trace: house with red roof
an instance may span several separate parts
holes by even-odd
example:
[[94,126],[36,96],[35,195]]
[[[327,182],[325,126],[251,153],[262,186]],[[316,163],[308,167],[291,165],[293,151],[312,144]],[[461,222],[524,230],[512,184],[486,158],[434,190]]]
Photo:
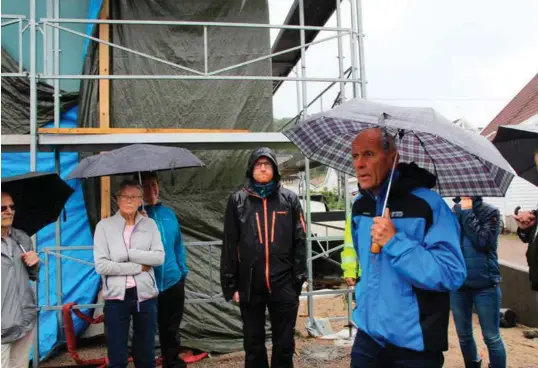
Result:
[[[528,83],[498,114],[481,132],[480,134],[491,140],[495,137],[498,127],[502,125],[538,124],[538,72]],[[487,201],[492,204],[497,206],[504,215],[509,215],[513,213],[515,207],[519,206],[523,209],[535,209],[538,202],[538,188],[523,179],[515,177],[505,197],[506,198],[488,198]]]

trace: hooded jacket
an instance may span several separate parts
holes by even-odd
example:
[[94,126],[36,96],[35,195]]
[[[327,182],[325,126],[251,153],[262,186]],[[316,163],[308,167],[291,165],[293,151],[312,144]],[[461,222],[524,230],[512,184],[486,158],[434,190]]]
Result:
[[395,173],[388,203],[396,233],[385,245],[379,254],[370,253],[373,217],[381,215],[388,183],[387,179],[381,193],[376,198],[372,193],[362,190],[352,206],[352,227],[353,243],[358,255],[362,271],[361,281],[356,286],[356,307],[353,313],[353,322],[382,346],[389,344],[417,351],[439,351],[448,350],[449,292],[459,289],[466,277],[465,263],[460,248],[460,230],[454,214],[442,198],[430,189],[435,185],[436,177],[414,164],[399,164]]
[[[7,242],[2,239],[1,250],[1,330],[1,341],[3,345],[20,339],[33,329],[36,323],[37,317],[37,307],[35,294],[29,281],[36,281],[38,276],[39,268],[39,264],[33,267],[27,267],[22,260],[22,254],[21,245],[26,251],[33,250],[32,242],[29,236],[21,230],[12,228],[8,237]],[[9,247],[8,243],[13,242],[13,247]]]
[[[224,234],[221,258],[221,283],[225,300],[231,300],[235,292],[239,291],[241,301],[249,302],[251,289],[279,292],[293,285],[293,295],[287,295],[282,297],[297,298],[307,275],[306,266],[306,240],[304,219],[300,202],[296,194],[280,186],[276,156],[273,151],[267,148],[259,148],[252,153],[249,159],[246,174],[251,184],[235,192],[229,197],[224,220]],[[254,164],[260,157],[266,157],[273,163],[274,183],[272,192],[263,198],[252,189],[253,179],[252,175]]]
[[501,279],[497,253],[498,239],[500,228],[499,222],[500,216],[499,210],[485,203],[479,198],[473,198],[473,204],[472,209],[462,210],[460,205],[455,205],[455,213],[462,229],[461,236],[461,246],[467,269],[467,276],[464,286],[470,288],[485,288],[494,286],[499,284]]
[[165,254],[165,258],[164,262],[161,266],[155,267],[155,276],[157,285],[160,292],[168,289],[183,279],[187,277],[189,270],[186,263],[186,252],[184,247],[180,225],[174,211],[170,208],[159,202],[153,206],[146,205],[145,209],[149,217],[155,221],[160,232]]

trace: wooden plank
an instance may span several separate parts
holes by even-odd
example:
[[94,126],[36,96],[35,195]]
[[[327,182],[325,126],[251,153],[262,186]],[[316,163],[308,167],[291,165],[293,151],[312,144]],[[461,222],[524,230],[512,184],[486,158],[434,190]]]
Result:
[[[110,128],[110,79],[99,79],[99,129],[106,129]],[[101,177],[101,220],[111,216],[111,186],[110,177]],[[110,50],[108,45],[99,43],[99,75],[109,75],[110,57]],[[110,42],[110,26],[107,24],[99,24],[99,38],[104,41]],[[102,6],[100,17],[100,19],[109,19],[109,0],[104,0]]]
[[171,134],[172,133],[248,133],[248,130],[218,129],[199,129],[177,128],[39,128],[37,133],[44,134],[121,134],[140,134],[163,133]]

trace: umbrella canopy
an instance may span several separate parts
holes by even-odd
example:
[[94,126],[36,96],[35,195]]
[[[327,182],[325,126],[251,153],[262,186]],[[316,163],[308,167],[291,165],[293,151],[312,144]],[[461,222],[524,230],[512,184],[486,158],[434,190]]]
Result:
[[514,169],[519,176],[538,186],[538,169],[536,165],[535,157],[538,147],[538,126],[527,126],[519,125],[517,126],[502,126],[498,129],[493,143]]
[[133,144],[118,149],[91,156],[83,159],[71,173],[67,179],[78,178],[85,178],[124,174],[148,171],[157,171],[182,168],[201,167],[205,167],[204,163],[188,150],[183,148],[162,146],[146,144]]
[[353,176],[355,175],[352,162],[351,143],[360,132],[366,129],[378,127],[384,128],[394,138],[402,162],[413,162],[438,176],[436,190],[443,196],[472,196],[476,195],[498,197],[504,196],[514,176],[512,168],[493,145],[484,137],[460,128],[431,108],[415,108],[391,106],[360,99],[352,99],[329,111],[314,115],[284,133],[308,158]]
[[13,227],[25,231],[30,237],[38,231],[47,225],[56,221],[70,196],[74,191],[66,182],[62,180],[58,174],[54,173],[45,173],[31,172],[26,174],[4,178],[2,178],[2,192],[6,192],[10,194],[15,204],[16,210],[14,220]]

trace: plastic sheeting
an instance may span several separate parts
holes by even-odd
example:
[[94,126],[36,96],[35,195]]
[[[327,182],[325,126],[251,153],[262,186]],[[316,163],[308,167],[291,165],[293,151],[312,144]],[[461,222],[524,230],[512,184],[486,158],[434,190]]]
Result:
[[[246,129],[253,131],[269,131],[272,127],[272,94],[271,81],[111,80],[111,127]],[[225,205],[230,192],[244,182],[248,151],[207,151],[195,152],[209,167],[205,169],[178,170],[174,173],[161,174],[161,197],[164,203],[173,207],[180,219],[185,240],[221,240]],[[155,1],[145,0],[134,1],[120,0],[111,3],[111,19],[136,19],[268,23],[269,16],[267,0],[231,0],[227,1],[201,0],[180,1],[168,0]],[[111,42],[204,72],[204,27],[195,27],[132,25],[113,25],[111,32]],[[242,333],[238,308],[228,303],[187,304],[181,329],[183,345],[206,351],[228,352],[242,349]],[[270,54],[269,29],[208,27],[208,70],[213,71]],[[187,249],[187,261],[191,270],[186,283],[187,290],[203,294],[220,293],[219,274],[220,247],[213,247],[211,256],[212,261],[209,267],[210,254],[207,246],[192,246]],[[177,75],[190,73],[168,65],[120,50],[111,48],[111,74]],[[95,127],[98,121],[98,81],[86,80],[81,86],[80,126]],[[94,226],[100,213],[98,181],[87,181],[88,188],[85,192],[90,219]],[[266,59],[221,74],[236,75],[271,76],[270,60]],[[98,74],[98,51],[94,43],[88,50],[84,74]],[[113,185],[117,185],[120,178],[114,178]],[[209,280],[211,266],[213,282]],[[169,175],[174,175],[173,186]]]
[[[61,263],[62,275],[62,288],[63,302],[67,301],[82,304],[94,303],[100,283],[100,279],[92,267],[62,257]],[[82,189],[79,180],[67,181],[75,190],[65,206],[66,219],[61,221],[61,246],[87,246],[93,244],[93,239],[88,223]],[[53,311],[39,311],[39,341],[40,359],[46,357],[58,342],[59,335],[57,313]],[[29,153],[2,153],[1,157],[2,177],[12,176],[29,172]],[[57,301],[56,294],[57,288],[56,279],[56,257],[51,255],[49,259],[48,274],[48,285],[49,305],[56,305]],[[56,246],[55,231],[55,224],[50,224],[38,232],[37,237],[38,252],[45,247],[52,247]],[[60,153],[60,175],[64,179],[78,163],[78,153]],[[40,254],[41,264],[38,286],[38,302],[39,306],[47,305],[46,269],[44,262],[44,254]],[[38,153],[37,171],[54,172],[55,167],[54,153]],[[62,251],[64,255],[93,263],[93,254],[91,250]],[[60,127],[76,127],[77,109],[73,108],[63,115],[60,123]],[[6,121],[4,115],[2,121],[2,134],[12,133],[12,127],[17,131],[29,128],[25,127],[14,126]],[[75,317],[74,322],[75,330],[78,334],[86,327],[84,322]],[[8,107],[5,111],[2,105],[2,113],[12,115],[13,111]],[[11,88],[8,81],[2,80],[2,88]],[[1,102],[4,104],[4,94]],[[18,105],[17,110],[23,108]],[[44,126],[54,125],[50,123]]]
[[[30,84],[28,78],[14,77],[3,77],[1,85],[2,133],[7,134],[29,134],[30,98]],[[47,84],[42,82],[37,82],[37,120],[38,128],[49,122],[54,118],[54,88]],[[2,73],[18,73],[18,64],[6,50],[2,47],[1,68]],[[78,98],[78,93],[68,93],[62,92],[60,103],[62,113],[75,106]]]

